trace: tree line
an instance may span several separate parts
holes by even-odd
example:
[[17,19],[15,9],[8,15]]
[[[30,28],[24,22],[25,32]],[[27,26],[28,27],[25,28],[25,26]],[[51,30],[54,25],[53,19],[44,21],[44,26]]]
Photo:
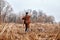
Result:
[[[33,23],[37,22],[42,23],[51,23],[55,22],[55,20],[54,16],[49,16],[42,12],[43,11],[38,11],[38,12],[35,10],[34,10],[30,13],[32,13],[31,18],[31,22]],[[11,22],[18,23],[22,23],[22,19],[23,15],[21,16],[22,15],[17,15],[14,13],[10,13],[9,15],[7,14],[2,15],[2,20],[5,22]],[[3,16],[6,15],[5,17]],[[21,14],[20,12],[19,14]],[[22,12],[22,14],[23,14],[23,13]]]

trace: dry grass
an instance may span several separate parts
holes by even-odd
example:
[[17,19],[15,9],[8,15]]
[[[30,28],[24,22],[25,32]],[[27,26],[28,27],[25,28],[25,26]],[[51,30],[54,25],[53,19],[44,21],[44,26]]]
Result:
[[40,23],[30,24],[30,28],[29,32],[26,32],[24,31],[25,27],[24,28],[22,24],[8,23],[10,24],[6,23],[3,23],[5,24],[0,25],[0,40],[60,40],[60,32],[59,34],[60,30],[60,26],[57,24],[47,24],[49,23],[43,24]]

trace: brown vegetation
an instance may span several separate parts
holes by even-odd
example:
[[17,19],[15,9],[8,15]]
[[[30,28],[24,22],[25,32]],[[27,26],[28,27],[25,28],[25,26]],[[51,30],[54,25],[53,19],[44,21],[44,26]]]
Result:
[[10,24],[7,23],[5,24],[0,25],[0,40],[55,40],[59,39],[60,40],[60,35],[59,31],[60,33],[59,29],[60,31],[60,26],[57,24],[47,24],[49,23],[42,24],[40,23],[30,24],[30,28],[29,32],[25,32],[24,29],[25,29],[22,24],[8,23]]

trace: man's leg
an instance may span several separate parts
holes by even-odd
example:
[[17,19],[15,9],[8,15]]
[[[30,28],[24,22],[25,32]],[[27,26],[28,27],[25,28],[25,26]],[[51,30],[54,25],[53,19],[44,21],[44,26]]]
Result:
[[29,31],[29,24],[26,24],[25,28],[26,27],[25,31]]
[[27,31],[27,24],[25,24],[25,31]]

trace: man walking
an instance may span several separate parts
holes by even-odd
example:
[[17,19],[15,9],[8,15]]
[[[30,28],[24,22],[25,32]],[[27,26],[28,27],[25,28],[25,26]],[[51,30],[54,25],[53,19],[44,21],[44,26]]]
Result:
[[28,12],[26,12],[26,15],[21,19],[24,20],[25,27],[25,31],[28,31],[29,29],[29,25],[31,21],[30,20],[30,15],[29,17]]

